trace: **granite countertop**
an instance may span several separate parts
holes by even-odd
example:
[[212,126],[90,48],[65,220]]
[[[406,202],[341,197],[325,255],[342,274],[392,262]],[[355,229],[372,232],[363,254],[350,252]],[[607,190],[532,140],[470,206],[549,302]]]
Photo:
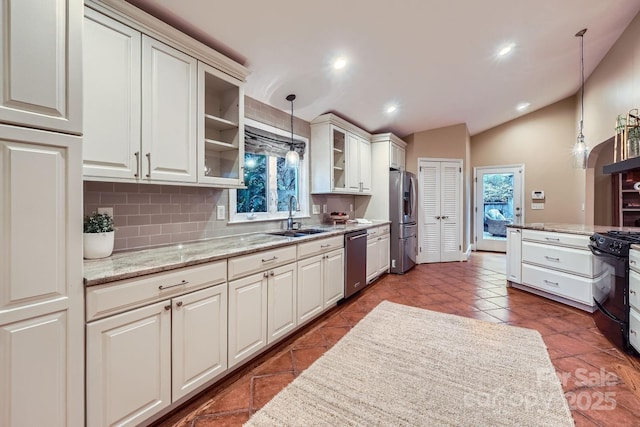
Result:
[[640,232],[640,227],[618,227],[612,226],[592,225],[563,223],[527,223],[525,224],[510,224],[506,227],[525,229],[555,232],[561,232],[570,234],[589,235],[589,236],[595,233],[604,233],[608,231],[615,230],[631,231]]
[[373,220],[371,224],[322,225],[310,225],[303,228],[313,228],[326,230],[326,232],[300,237],[291,237],[271,235],[264,232],[244,234],[215,238],[199,241],[138,250],[115,252],[110,257],[93,260],[84,260],[83,276],[85,286],[97,285],[119,280],[180,268],[260,251],[337,235],[361,229],[365,229],[389,223],[389,221],[379,221]]

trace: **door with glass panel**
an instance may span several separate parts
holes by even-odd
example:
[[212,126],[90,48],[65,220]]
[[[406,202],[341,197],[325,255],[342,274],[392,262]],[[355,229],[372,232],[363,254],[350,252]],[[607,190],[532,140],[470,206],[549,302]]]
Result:
[[514,166],[502,166],[478,167],[474,168],[475,196],[474,222],[475,226],[475,249],[482,251],[506,252],[507,224],[524,224],[524,211],[522,203],[522,195],[524,187],[524,166],[519,164]]

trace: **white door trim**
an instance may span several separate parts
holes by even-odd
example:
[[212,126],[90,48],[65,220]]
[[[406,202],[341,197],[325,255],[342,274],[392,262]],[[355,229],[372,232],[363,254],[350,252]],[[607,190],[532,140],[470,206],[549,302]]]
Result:
[[473,250],[486,250],[502,252],[506,252],[506,237],[504,241],[486,242],[481,242],[480,246],[477,241],[481,240],[483,231],[484,231],[482,210],[479,211],[481,195],[479,193],[482,187],[478,181],[478,175],[486,173],[514,173],[514,209],[519,208],[518,213],[514,215],[513,222],[519,224],[524,224],[524,191],[525,185],[524,181],[525,175],[525,169],[524,164],[513,164],[509,165],[481,166],[474,167],[473,176],[473,192],[474,198],[473,221],[474,226],[473,235]]

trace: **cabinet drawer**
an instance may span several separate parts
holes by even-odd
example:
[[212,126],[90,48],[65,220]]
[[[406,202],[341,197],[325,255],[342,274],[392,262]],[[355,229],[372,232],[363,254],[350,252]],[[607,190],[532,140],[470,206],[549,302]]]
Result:
[[536,264],[588,277],[593,277],[599,275],[603,270],[603,266],[602,261],[596,260],[590,251],[530,242],[522,241],[522,258],[523,262]]
[[390,232],[390,224],[386,224],[379,227],[379,233],[380,235],[385,234],[389,234]]
[[184,268],[173,271],[118,281],[97,286],[87,287],[86,292],[86,317],[87,321],[98,319],[148,304],[159,300],[164,299],[205,287],[226,282],[226,259],[200,266]]
[[534,230],[522,229],[522,240],[531,241],[563,246],[574,247],[580,249],[588,249],[587,246],[589,243],[589,236],[585,235],[580,235]]
[[640,351],[640,313],[633,308],[630,310],[629,323],[629,341],[632,347],[639,351]]
[[589,279],[530,265],[523,264],[522,269],[522,280],[525,285],[548,292],[548,293],[564,297],[591,306],[593,305],[592,288],[594,281],[604,280],[606,274],[594,279]]
[[629,277],[629,303],[639,311],[640,311],[640,273],[634,270],[630,270]]
[[314,255],[344,247],[344,236],[340,235],[341,236],[336,236],[312,241],[298,244],[297,247],[297,255],[299,259]]
[[380,233],[380,227],[372,227],[367,229],[367,233],[368,239],[370,239],[374,237],[377,237]]
[[228,279],[230,280],[245,276],[268,269],[291,262],[296,261],[296,244],[284,247],[260,252],[253,254],[230,258],[228,261]]
[[632,249],[629,253],[629,265],[630,269],[634,270],[640,273],[640,251]]

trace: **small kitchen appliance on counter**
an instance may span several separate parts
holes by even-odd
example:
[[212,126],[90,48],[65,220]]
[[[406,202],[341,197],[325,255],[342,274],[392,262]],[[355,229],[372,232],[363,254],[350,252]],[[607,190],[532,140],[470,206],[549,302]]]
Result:
[[630,279],[629,258],[631,244],[640,244],[640,232],[612,230],[604,233],[596,233],[591,236],[589,247],[595,257],[605,263],[607,277],[601,281],[594,282],[593,289],[593,298],[597,308],[593,315],[596,325],[606,338],[622,350],[630,354],[639,355],[640,347],[640,330],[636,331],[632,328],[631,316],[640,319],[640,308],[633,305],[630,301],[632,294],[640,291],[630,288]]

